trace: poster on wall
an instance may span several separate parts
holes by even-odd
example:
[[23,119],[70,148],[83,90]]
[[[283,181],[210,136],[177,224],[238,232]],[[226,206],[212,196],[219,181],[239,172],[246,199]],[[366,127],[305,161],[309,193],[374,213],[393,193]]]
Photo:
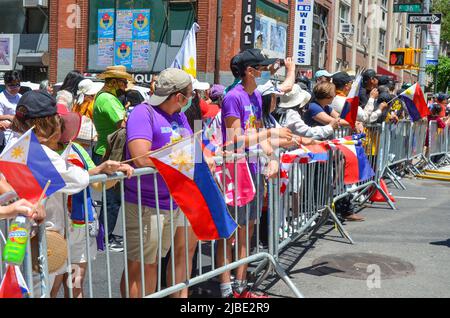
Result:
[[98,38],[101,39],[114,39],[114,18],[115,20],[114,14],[115,10],[113,9],[99,9],[98,12]]
[[133,10],[133,22],[132,27],[133,31],[132,32],[133,40],[149,40],[150,36],[150,10]]
[[284,58],[286,54],[287,25],[272,18],[267,17],[262,15],[257,15],[255,23],[255,48],[261,49],[266,54],[273,58]]
[[117,12],[116,29],[116,41],[130,41],[132,40],[133,32],[133,11],[131,10],[118,10]]
[[13,68],[13,35],[11,34],[0,34],[0,71],[5,71],[12,70]]
[[99,39],[98,43],[97,58],[97,65],[100,66],[104,67],[112,65],[114,61],[114,40],[110,39]]
[[136,40],[137,41],[133,41],[133,47],[132,54],[133,52],[132,65],[133,69],[146,69],[149,67],[150,55],[150,42],[148,41]]
[[114,64],[117,65],[123,65],[127,67],[127,68],[131,68],[132,67],[133,47],[133,43],[130,41],[116,41],[115,44],[114,53],[115,51],[114,58]]
[[304,0],[300,2],[302,3],[295,6],[295,19],[294,30],[293,53],[294,51],[293,59],[296,65],[311,65],[312,40],[313,18],[314,14],[313,10],[314,6],[314,0]]

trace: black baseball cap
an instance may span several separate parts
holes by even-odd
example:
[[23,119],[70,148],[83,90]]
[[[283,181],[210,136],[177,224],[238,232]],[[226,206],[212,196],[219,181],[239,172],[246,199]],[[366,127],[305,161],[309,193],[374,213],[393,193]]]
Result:
[[35,118],[39,118],[51,116],[55,115],[57,112],[56,103],[56,99],[51,95],[45,91],[41,90],[37,91],[30,91],[25,93],[20,99],[17,105],[17,109],[22,105],[25,109],[20,111],[16,111],[16,117],[20,120],[25,120]]
[[362,79],[364,83],[367,83],[370,79],[375,78],[377,78],[377,74],[375,70],[371,69],[367,69],[369,70],[364,71],[362,75]]
[[344,86],[348,83],[352,82],[354,79],[354,77],[350,76],[348,73],[344,72],[338,72],[332,76],[333,82],[336,86],[340,88]]
[[383,76],[378,77],[379,83],[379,85],[389,85],[390,81],[390,77],[386,75],[381,75]]
[[236,62],[242,67],[255,66],[268,66],[275,63],[278,60],[275,58],[268,58],[263,55],[259,49],[247,49],[240,53],[238,58]]

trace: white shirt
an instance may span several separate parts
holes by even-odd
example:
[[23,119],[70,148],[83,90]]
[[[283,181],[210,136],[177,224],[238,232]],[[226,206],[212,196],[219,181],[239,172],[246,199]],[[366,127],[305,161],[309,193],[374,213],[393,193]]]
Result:
[[317,140],[326,139],[333,135],[334,131],[333,127],[329,125],[312,127],[308,126],[302,119],[298,111],[292,109],[288,109],[286,113],[280,120],[280,124],[284,127],[288,128],[295,134],[304,137],[312,138]]
[[[14,96],[10,95],[5,89],[0,95],[0,115],[12,115],[14,116],[16,112],[16,107],[22,95],[18,94]],[[7,144],[12,135],[12,130],[8,129],[3,132],[4,131],[0,131],[0,144],[4,143],[3,142],[3,139],[5,139],[5,145]]]
[[[357,120],[364,123],[371,123],[376,122],[379,117],[381,116],[382,112],[381,110],[373,111],[375,99],[370,98],[364,109],[359,106],[358,109]],[[344,107],[346,101],[346,97],[342,96],[336,96],[332,102],[331,106],[337,113],[341,114]]]

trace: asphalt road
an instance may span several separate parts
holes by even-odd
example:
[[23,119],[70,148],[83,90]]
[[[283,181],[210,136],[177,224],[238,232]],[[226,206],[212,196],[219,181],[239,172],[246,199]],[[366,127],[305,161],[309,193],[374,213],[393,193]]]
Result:
[[[301,239],[290,247],[281,255],[280,264],[287,269],[293,282],[305,297],[450,297],[450,274],[447,267],[450,262],[450,183],[434,181],[404,179],[407,190],[390,189],[397,199],[396,205],[398,210],[392,210],[383,204],[366,208],[359,213],[367,218],[365,222],[344,224],[356,244],[348,244],[330,224],[325,225],[312,240]],[[395,257],[400,267],[395,268],[393,264],[373,264],[381,266],[381,279],[371,283],[364,279],[357,279],[349,274],[349,278],[337,277],[339,271],[332,269],[324,272],[313,265],[315,260],[331,255],[339,254],[345,260],[349,252],[358,256],[377,255],[383,257]],[[92,274],[93,297],[120,297],[119,288],[120,277],[124,266],[123,253],[109,253],[110,279],[107,274],[106,252],[98,253],[97,260],[93,263]],[[272,297],[293,297],[293,294],[284,283],[275,277],[269,277],[260,287]],[[209,297],[218,296],[218,283],[213,281],[193,288],[194,296]],[[412,266],[406,273],[401,271],[403,261]],[[120,214],[115,233],[120,234],[122,224]],[[394,277],[385,278],[386,267]],[[202,258],[205,265],[211,259],[207,255]],[[363,262],[359,270],[366,270]],[[88,284],[85,288],[88,296]]]

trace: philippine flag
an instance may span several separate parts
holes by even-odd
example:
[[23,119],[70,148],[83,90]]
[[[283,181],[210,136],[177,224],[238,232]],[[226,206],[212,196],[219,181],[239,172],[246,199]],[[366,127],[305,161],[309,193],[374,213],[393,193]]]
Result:
[[211,173],[202,155],[202,147],[195,137],[192,136],[170,146],[165,147],[150,154],[150,158],[165,181],[170,192],[175,201],[187,217],[196,235],[199,240],[215,240],[223,238],[229,238],[237,228],[237,224],[228,212],[223,196],[215,182]]
[[298,163],[305,164],[315,162],[323,162],[328,160],[328,151],[325,145],[320,144],[318,145],[302,146],[298,149],[286,153],[281,156],[280,175],[280,190],[281,194],[285,193],[289,182],[289,171],[293,163]]
[[358,94],[360,90],[362,80],[362,76],[360,74],[355,80],[352,85],[352,87],[350,92],[346,99],[345,105],[343,109],[341,114],[341,118],[345,119],[351,126],[354,130],[356,122],[358,113],[359,103],[359,96]]
[[3,278],[2,282],[0,286],[0,298],[28,298],[30,294],[27,286],[18,266],[11,265],[7,264],[6,272]]
[[367,180],[373,177],[375,174],[369,162],[364,150],[362,146],[362,142],[359,140],[343,138],[340,142],[335,142],[338,140],[331,141],[329,144],[331,148],[335,148],[342,152],[344,156],[345,160],[344,177],[344,183],[348,185]]
[[412,86],[406,90],[399,96],[405,103],[409,114],[413,122],[417,121],[429,115],[430,113],[422,90],[419,84],[417,83]]
[[48,181],[52,182],[46,191],[45,196],[49,196],[66,186],[66,184],[49,158],[46,152],[31,129],[24,134],[13,144],[7,147],[0,156],[0,171],[5,177],[8,182],[14,189],[20,198],[26,199],[33,203],[37,202]]

